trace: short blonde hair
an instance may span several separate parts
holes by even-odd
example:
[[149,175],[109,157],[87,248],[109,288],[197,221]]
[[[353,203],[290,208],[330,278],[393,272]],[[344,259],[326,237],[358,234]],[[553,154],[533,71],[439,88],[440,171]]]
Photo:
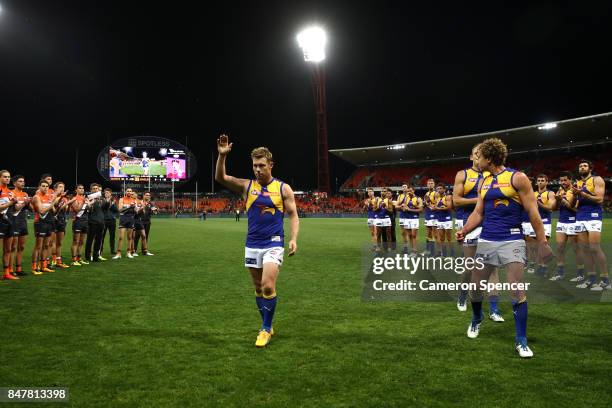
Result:
[[253,149],[251,153],[251,157],[252,159],[261,158],[265,158],[268,162],[272,162],[273,158],[272,154],[267,147],[258,147],[254,149]]

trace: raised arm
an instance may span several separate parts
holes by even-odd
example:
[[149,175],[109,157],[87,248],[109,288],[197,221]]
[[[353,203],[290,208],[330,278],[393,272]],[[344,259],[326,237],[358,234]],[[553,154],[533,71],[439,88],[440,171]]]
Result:
[[297,241],[299,230],[299,219],[296,207],[294,193],[290,186],[284,183],[282,192],[283,198],[283,204],[285,212],[288,216],[290,220],[291,228],[291,233],[289,245],[289,256],[293,256],[297,250]]
[[216,163],[215,180],[227,188],[244,196],[248,187],[249,180],[241,179],[226,174],[226,157],[231,150],[233,143],[229,143],[228,136],[224,134],[221,134],[217,141],[218,153],[219,153],[218,158]]

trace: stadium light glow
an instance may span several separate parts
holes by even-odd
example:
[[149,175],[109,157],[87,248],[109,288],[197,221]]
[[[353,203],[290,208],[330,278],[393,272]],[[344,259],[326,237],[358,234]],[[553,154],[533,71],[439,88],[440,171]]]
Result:
[[326,56],[325,53],[325,47],[327,40],[326,33],[322,28],[315,26],[302,30],[297,36],[298,43],[303,52],[305,61],[318,63],[324,60]]
[[557,127],[557,124],[555,123],[546,123],[546,124],[539,126],[538,127],[539,130],[545,130],[552,129]]
[[162,156],[166,156],[168,151],[167,150],[166,148],[162,148],[159,150],[159,154]]
[[388,145],[387,150],[398,150],[405,149],[406,146],[402,144],[401,145],[397,145],[389,146]]

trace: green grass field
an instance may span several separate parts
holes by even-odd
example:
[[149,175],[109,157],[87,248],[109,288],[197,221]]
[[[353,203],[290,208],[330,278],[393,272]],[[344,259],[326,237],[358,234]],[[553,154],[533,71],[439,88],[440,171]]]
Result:
[[[302,219],[298,256],[286,258],[278,283],[279,302],[274,324],[277,334],[267,349],[255,349],[254,343],[260,323],[249,275],[243,267],[245,220],[238,223],[231,219],[154,219],[150,248],[157,256],[115,260],[0,284],[1,322],[0,387],[61,386],[70,388],[70,405],[87,407],[104,406],[275,406],[365,406],[509,406],[610,406],[610,364],[612,360],[612,312],[609,304],[540,304],[530,306],[528,336],[536,357],[530,360],[520,360],[513,350],[514,326],[508,305],[502,305],[508,322],[502,324],[484,323],[479,339],[469,340],[465,334],[470,315],[457,312],[454,303],[362,302],[361,246],[369,239],[363,219]],[[604,226],[609,241],[612,222]],[[31,254],[31,241],[25,252]]]
[[[123,173],[127,175],[142,175],[144,174],[142,166],[138,165],[126,165],[121,168]],[[154,163],[149,166],[149,174],[152,176],[166,176],[166,166]]]

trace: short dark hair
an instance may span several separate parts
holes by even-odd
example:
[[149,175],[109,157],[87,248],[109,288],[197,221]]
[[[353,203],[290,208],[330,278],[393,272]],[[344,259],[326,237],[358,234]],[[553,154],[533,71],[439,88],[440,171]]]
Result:
[[46,181],[47,180],[41,179],[38,184],[40,186],[44,183],[48,185],[50,184]]
[[540,178],[544,178],[544,179],[548,180],[548,176],[546,174],[542,173],[538,174],[536,179]]
[[41,175],[41,179],[45,179],[46,178],[51,177],[53,176],[49,173],[44,173]]
[[561,172],[560,173],[559,178],[564,177],[565,177],[571,180],[573,179],[572,173],[568,171],[563,171]]
[[441,182],[437,183],[436,187],[444,187],[442,188],[446,189],[446,186],[444,182]]
[[54,183],[54,189],[57,189],[57,187],[60,183],[61,184],[65,186],[65,183],[61,181],[57,181],[59,182]]
[[578,164],[579,165],[583,163],[587,163],[589,165],[589,169],[592,170],[593,168],[593,164],[590,160],[586,159],[581,159]]
[[95,183],[91,183],[90,186],[90,190],[95,186],[102,187],[100,184],[93,182]]
[[13,183],[20,179],[25,179],[25,177],[24,176],[19,174],[20,175],[15,175],[12,179],[12,181]]
[[105,187],[103,191],[106,192],[107,192],[107,191],[112,193],[112,189],[107,187],[106,189]]
[[82,184],[78,184],[75,186],[75,190],[79,188],[79,187],[83,187],[84,189],[84,185]]

